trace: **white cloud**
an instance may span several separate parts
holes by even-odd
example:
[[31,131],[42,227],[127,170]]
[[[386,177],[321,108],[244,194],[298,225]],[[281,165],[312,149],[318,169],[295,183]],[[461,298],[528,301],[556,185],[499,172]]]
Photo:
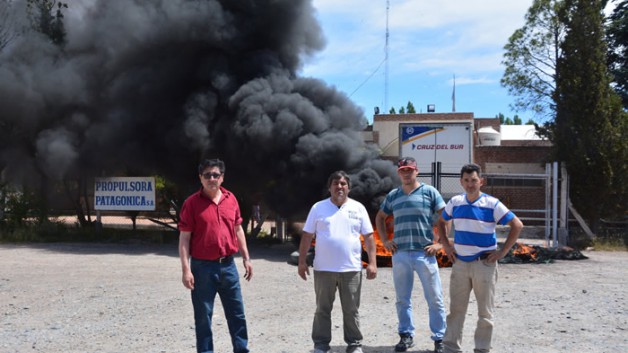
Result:
[[[389,101],[400,99],[407,102],[407,97],[395,97],[400,92],[409,92],[422,97],[438,94],[451,96],[452,75],[456,74],[456,85],[462,87],[473,87],[474,94],[480,94],[479,89],[486,89],[485,96],[498,94],[502,100],[497,108],[476,108],[507,113],[509,98],[499,83],[504,69],[501,63],[504,52],[503,48],[511,34],[524,25],[524,17],[533,0],[485,0],[481,1],[455,0],[390,0],[388,60],[389,74]],[[386,0],[312,0],[329,45],[304,67],[302,74],[321,78],[342,90],[352,92],[359,86],[359,91],[354,96],[360,99],[357,103],[365,108],[381,102],[384,82],[384,66],[378,68],[385,56]],[[460,100],[464,99],[464,92],[460,91]]]
[[[477,84],[492,84],[496,81],[485,76],[481,76],[476,78],[461,76],[463,77],[456,77],[455,82],[456,86],[472,85]],[[452,85],[453,85],[453,78],[450,80]]]
[[[502,49],[511,33],[523,24],[523,17],[529,5],[527,1],[500,1],[496,0],[478,1],[449,0],[439,1],[394,1],[390,2],[389,33],[389,62],[405,63],[399,69],[415,70],[427,68],[452,67],[451,71],[470,70],[486,71],[501,70]],[[354,0],[342,1],[314,0],[314,5],[318,10],[328,42],[328,47],[313,60],[311,66],[306,66],[304,74],[309,75],[372,71],[385,56],[386,1],[360,1]]]

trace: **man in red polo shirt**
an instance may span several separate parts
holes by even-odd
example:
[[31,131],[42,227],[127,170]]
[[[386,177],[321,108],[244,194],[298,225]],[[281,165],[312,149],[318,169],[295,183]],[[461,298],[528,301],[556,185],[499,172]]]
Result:
[[233,255],[239,250],[242,257],[245,273],[244,278],[249,281],[253,274],[242,223],[242,218],[237,200],[231,192],[221,186],[224,179],[225,163],[219,159],[203,160],[198,169],[202,189],[188,197],[182,207],[178,226],[180,231],[179,252],[182,269],[182,282],[191,292],[195,320],[197,353],[214,353],[211,325],[215,297],[218,293],[221,299],[232,340],[234,353],[248,353],[248,336],[238,272]]

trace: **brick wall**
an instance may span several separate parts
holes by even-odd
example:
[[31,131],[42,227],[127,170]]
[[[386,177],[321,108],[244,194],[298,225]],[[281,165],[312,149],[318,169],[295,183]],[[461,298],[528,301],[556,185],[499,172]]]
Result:
[[475,163],[481,166],[482,170],[486,170],[486,163],[538,163],[541,167],[549,160],[550,146],[508,146],[502,145],[500,146],[476,146],[474,149],[474,157]]
[[[474,149],[474,159],[476,164],[480,165],[483,171],[488,171],[495,174],[495,167],[501,165],[521,166],[517,173],[522,174],[536,174],[543,173],[545,169],[545,163],[549,160],[550,150],[550,146],[502,146],[476,146]],[[483,191],[500,199],[509,208],[515,210],[541,210],[545,208],[545,194],[546,188],[545,181],[539,182],[541,186],[527,186],[520,180],[512,178],[511,182],[516,185],[510,186],[492,186],[488,185],[482,188]],[[542,217],[543,213],[521,212],[516,212],[518,216],[522,218],[531,217],[535,218]],[[533,224],[538,222],[526,221],[526,224]]]
[[512,209],[539,210],[545,208],[545,191],[543,187],[496,187],[486,186],[481,189],[486,193],[496,197],[508,207]]

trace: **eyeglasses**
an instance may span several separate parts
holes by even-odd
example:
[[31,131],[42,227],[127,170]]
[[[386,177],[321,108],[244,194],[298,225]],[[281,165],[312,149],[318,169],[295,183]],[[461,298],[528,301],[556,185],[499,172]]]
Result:
[[206,173],[202,174],[202,176],[204,179],[209,180],[212,178],[217,179],[221,177],[222,175],[222,173]]

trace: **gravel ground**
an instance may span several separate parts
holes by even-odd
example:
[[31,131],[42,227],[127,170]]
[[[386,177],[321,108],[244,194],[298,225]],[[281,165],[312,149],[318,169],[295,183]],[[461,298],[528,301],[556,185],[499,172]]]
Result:
[[[192,310],[189,292],[182,286],[176,244],[62,244],[0,245],[0,352],[195,352]],[[586,251],[587,260],[559,261],[549,264],[500,264],[498,290],[494,352],[514,353],[543,352],[628,352],[628,316],[626,312],[628,297],[628,253]],[[252,281],[242,285],[249,327],[251,352],[260,353],[292,353],[312,351],[310,333],[314,307],[313,280],[303,281],[298,277],[296,267],[287,262],[294,248],[292,244],[250,247],[255,273]],[[380,268],[377,279],[363,283],[361,318],[365,353],[392,352],[397,341],[394,293],[390,268]],[[427,329],[427,311],[417,278],[414,300],[417,328],[416,345],[410,352],[429,352],[432,346]],[[231,346],[222,310],[218,308],[214,321],[215,348],[217,352],[231,352]],[[333,352],[344,352],[339,302],[333,313]],[[475,326],[475,303],[471,303],[464,335],[464,352],[472,352],[472,331]],[[450,269],[441,269],[447,304]]]

